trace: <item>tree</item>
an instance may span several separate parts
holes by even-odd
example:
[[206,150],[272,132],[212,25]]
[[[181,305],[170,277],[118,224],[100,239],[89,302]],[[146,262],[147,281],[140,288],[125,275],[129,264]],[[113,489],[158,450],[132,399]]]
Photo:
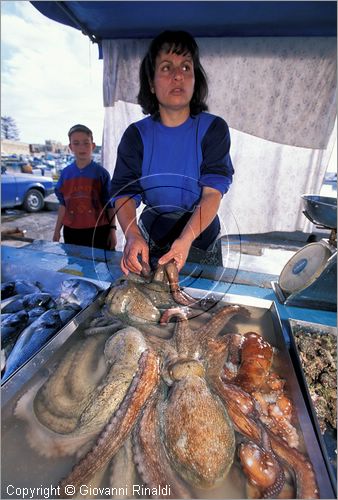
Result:
[[1,116],[1,138],[4,139],[14,140],[18,141],[19,139],[19,132],[15,121],[12,117],[8,116]]

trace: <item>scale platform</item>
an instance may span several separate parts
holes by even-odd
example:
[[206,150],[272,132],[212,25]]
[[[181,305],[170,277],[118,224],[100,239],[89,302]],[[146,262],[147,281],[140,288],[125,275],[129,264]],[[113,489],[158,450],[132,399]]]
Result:
[[336,213],[337,199],[312,195],[302,195],[305,205],[304,215],[319,228],[331,230],[330,239],[323,239],[318,242],[308,244],[293,255],[283,269],[277,282],[272,282],[273,289],[280,303],[286,305],[332,311],[337,311],[337,245],[336,238],[337,218]]

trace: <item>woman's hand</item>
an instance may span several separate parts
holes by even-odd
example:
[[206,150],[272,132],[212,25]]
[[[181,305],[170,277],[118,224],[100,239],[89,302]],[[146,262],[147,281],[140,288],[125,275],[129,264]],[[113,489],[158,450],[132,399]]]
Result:
[[181,238],[177,238],[173,243],[169,251],[165,254],[159,259],[158,264],[163,265],[167,263],[171,260],[174,260],[179,271],[182,269],[187,259],[191,245],[191,241]]
[[[127,238],[123,253],[123,256],[121,262],[121,268],[124,273],[127,274],[130,272],[140,274],[143,268],[142,267],[140,260],[145,263],[149,265],[149,250],[148,245],[142,236],[138,234],[134,234],[127,237]],[[141,258],[139,261],[139,255]]]

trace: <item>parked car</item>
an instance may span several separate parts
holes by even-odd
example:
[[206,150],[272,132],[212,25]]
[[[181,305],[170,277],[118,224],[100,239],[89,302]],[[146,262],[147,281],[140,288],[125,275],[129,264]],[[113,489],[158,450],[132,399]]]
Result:
[[29,212],[39,212],[44,206],[45,202],[44,198],[54,192],[53,178],[39,175],[19,173],[8,172],[5,166],[1,166],[1,208],[10,208],[22,205],[25,210]]

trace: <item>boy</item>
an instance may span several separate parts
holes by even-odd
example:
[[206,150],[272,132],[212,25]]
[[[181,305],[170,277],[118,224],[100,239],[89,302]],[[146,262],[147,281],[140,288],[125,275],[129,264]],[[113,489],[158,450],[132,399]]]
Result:
[[92,159],[92,153],[95,148],[92,131],[84,125],[76,124],[68,131],[69,146],[75,157],[75,161],[63,169],[55,189],[55,193],[60,203],[57,220],[53,237],[53,241],[59,241],[61,228],[63,227],[64,243],[88,246],[105,249],[115,249],[116,243],[116,236],[115,213],[110,202],[110,176],[106,169],[96,163]]

